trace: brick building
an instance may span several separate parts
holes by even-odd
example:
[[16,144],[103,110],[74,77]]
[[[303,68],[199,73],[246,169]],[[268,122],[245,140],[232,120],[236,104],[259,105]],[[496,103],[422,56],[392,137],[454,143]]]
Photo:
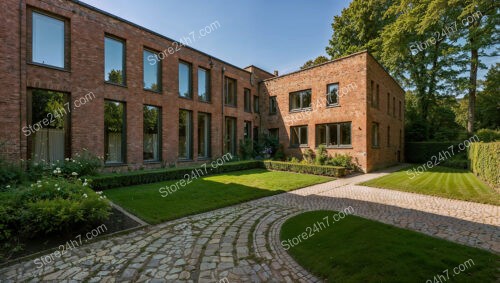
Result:
[[85,149],[105,158],[107,165],[118,170],[122,168],[198,162],[220,156],[226,152],[238,153],[238,141],[247,138],[256,139],[259,132],[278,136],[288,154],[297,155],[304,150],[324,143],[331,154],[350,153],[365,172],[401,161],[403,149],[404,92],[370,54],[362,52],[308,69],[280,76],[252,66],[243,69],[177,42],[173,40],[78,1],[56,0],[5,0],[0,2],[1,25],[0,66],[1,73],[0,106],[0,137],[2,154],[12,160],[33,158],[51,161],[71,156]]

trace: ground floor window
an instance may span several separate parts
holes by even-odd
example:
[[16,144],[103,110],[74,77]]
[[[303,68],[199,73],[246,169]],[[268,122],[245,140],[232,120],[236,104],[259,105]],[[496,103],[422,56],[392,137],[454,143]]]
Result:
[[30,118],[28,127],[23,128],[24,134],[30,138],[30,151],[32,160],[39,162],[43,162],[52,163],[58,160],[62,160],[70,155],[70,146],[69,123],[70,113],[68,110],[69,103],[67,94],[63,93],[43,90],[34,89],[29,91],[31,100]]
[[179,132],[178,138],[179,136],[178,142],[179,140],[178,149],[179,149],[178,154],[180,159],[192,159],[192,112],[188,110],[179,110]]
[[316,125],[316,146],[323,145],[330,147],[338,147],[347,146],[347,147],[351,146],[351,122],[347,122],[343,123],[339,123],[327,124]]
[[158,107],[145,105],[143,108],[143,157],[144,161],[160,161],[161,157],[160,153],[161,143],[161,108]]
[[225,120],[225,130],[224,141],[225,139],[224,146],[224,152],[226,153],[230,153],[234,155],[236,155],[236,139],[237,135],[236,130],[236,118],[232,117],[226,117]]
[[251,139],[252,135],[252,125],[250,121],[244,121],[244,137],[245,141],[247,139]]
[[374,122],[372,124],[371,138],[372,142],[372,147],[379,147],[379,124]]
[[296,146],[294,147],[303,146],[307,146],[308,144],[308,126],[296,126],[290,128],[291,134],[291,146]]
[[126,126],[125,122],[126,116],[126,112],[125,103],[121,102],[107,100],[105,103],[105,111],[104,115],[105,129],[105,163],[121,163],[125,162],[126,144]]
[[211,115],[208,113],[200,113],[202,112],[198,113],[198,157],[204,158],[208,158],[210,155],[210,133],[211,119]]
[[259,127],[254,127],[253,130],[253,137],[254,145],[258,144],[259,140]]

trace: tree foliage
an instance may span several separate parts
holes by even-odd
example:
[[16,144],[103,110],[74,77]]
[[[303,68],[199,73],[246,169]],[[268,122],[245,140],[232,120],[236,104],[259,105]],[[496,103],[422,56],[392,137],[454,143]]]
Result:
[[324,56],[318,56],[317,58],[313,60],[309,60],[300,68],[301,70],[304,69],[308,68],[325,63],[331,60]]

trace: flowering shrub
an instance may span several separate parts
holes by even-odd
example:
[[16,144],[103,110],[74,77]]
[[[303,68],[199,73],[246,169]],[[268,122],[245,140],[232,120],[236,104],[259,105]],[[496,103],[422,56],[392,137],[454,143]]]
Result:
[[94,155],[85,149],[81,154],[77,153],[73,159],[67,158],[64,160],[55,162],[50,168],[52,174],[58,176],[62,175],[66,177],[85,176],[89,176],[96,175],[97,171],[101,167],[103,162],[102,159]]

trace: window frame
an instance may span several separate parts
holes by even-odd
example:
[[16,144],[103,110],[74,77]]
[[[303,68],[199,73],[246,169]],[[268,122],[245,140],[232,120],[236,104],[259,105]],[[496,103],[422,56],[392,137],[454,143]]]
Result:
[[[143,90],[161,94],[163,89],[162,80],[162,61],[163,60],[159,59],[158,54],[161,52],[156,51],[153,49],[143,46],[142,52],[143,56],[143,66],[142,70],[143,74],[143,81],[142,86],[143,84]],[[158,57],[157,64],[157,78],[158,90],[154,90],[150,88],[146,88],[144,78],[145,80],[145,66],[144,53],[147,52],[151,53],[151,55],[155,55]]]
[[[189,99],[189,100],[193,99],[193,67],[192,63],[179,59],[178,64],[178,98]],[[182,95],[180,91],[181,83],[180,69],[181,65],[187,66],[188,68],[188,86],[189,96],[186,96]]]
[[[304,90],[296,91],[289,93],[289,112],[300,112],[305,111],[312,110],[312,90],[310,89],[306,89]],[[298,94],[299,94],[300,98],[299,97],[300,104],[299,108],[293,108],[292,110],[292,96]],[[310,99],[311,103],[310,106],[306,107],[303,106],[305,93],[306,95],[307,93],[310,97]]]
[[[197,146],[198,146],[197,151],[197,155],[198,159],[209,159],[211,156],[211,119],[211,113],[203,112],[198,112],[197,115]],[[206,126],[205,133],[205,146],[206,154],[205,156],[201,155],[200,154],[200,137],[199,133],[200,117],[205,117],[205,128]]]
[[277,115],[278,111],[278,109],[277,96],[270,96],[269,99],[269,115]]
[[157,163],[162,161],[162,108],[163,107],[154,105],[144,104],[143,107],[143,149],[144,147],[144,137],[145,133],[144,126],[144,108],[149,107],[153,107],[157,109],[158,113],[158,119],[157,124],[158,130],[157,135],[158,133],[158,149],[157,147],[158,154],[158,158],[156,159],[145,159],[144,156],[144,149],[143,152],[143,162],[146,163]]
[[[328,123],[318,124],[315,125],[316,135],[316,147],[319,147],[321,145],[325,145],[327,149],[328,148],[333,148],[331,149],[340,148],[352,148],[352,121],[347,121],[349,122]],[[350,132],[350,144],[342,144],[342,129],[341,127],[345,124],[349,124]],[[332,126],[334,126],[336,130],[335,134],[337,142],[337,145],[330,145],[326,144],[331,140],[331,135],[330,130]],[[325,143],[320,143],[318,136],[318,128],[324,126],[325,128]]]
[[[340,105],[340,99],[339,92],[340,86],[338,82],[337,83],[333,83],[327,84],[326,99],[326,106],[329,107],[335,107]],[[335,85],[337,86],[336,91],[337,89],[336,96],[336,103],[330,103],[330,99],[329,99],[331,94],[329,91],[330,86],[335,86]]]
[[[123,105],[123,112],[122,117],[123,121],[122,124],[121,151],[121,161],[117,162],[112,162],[106,161],[107,156],[106,155],[106,139],[107,131],[106,122],[104,118],[104,142],[105,140],[104,149],[104,158],[105,166],[119,166],[127,163],[127,112],[126,101],[122,101],[110,99],[106,99],[105,98],[104,103],[119,103]],[[105,110],[104,108],[104,112],[105,114]]]
[[248,120],[244,120],[244,137],[243,135],[244,140],[248,139],[253,140],[252,137],[252,122]]
[[253,112],[256,113],[260,113],[260,104],[259,106],[260,101],[260,97],[257,95],[253,95]]
[[[238,144],[237,143],[237,133],[238,129],[237,122],[237,118],[232,116],[224,116],[224,154],[229,153],[236,156]],[[231,136],[230,138],[231,144],[231,148],[226,148],[226,144],[228,136],[227,130],[228,126],[227,124],[229,120],[233,122],[233,126],[231,130],[234,131]]]
[[106,72],[106,55],[105,57],[106,51],[106,38],[122,43],[122,53],[123,51],[122,60],[122,76],[123,84],[116,83],[110,81],[105,78],[104,82],[108,84],[126,87],[127,85],[127,81],[126,60],[127,56],[126,51],[126,40],[111,34],[105,33],[104,36],[104,74],[107,75],[105,72]]
[[[233,107],[237,107],[237,93],[238,87],[237,80],[233,78],[226,76],[224,76],[224,106]],[[228,83],[229,81],[233,81],[234,83],[234,104],[230,104],[229,101],[229,92]]]
[[244,88],[244,112],[251,113],[252,113],[252,99],[251,90],[247,88]]
[[[371,144],[372,148],[380,148],[380,124],[377,122],[372,122],[371,131]],[[376,129],[376,134],[374,130],[374,129]]]
[[[211,70],[209,69],[198,66],[197,76],[198,90],[197,96],[198,94],[198,101],[208,103],[212,102],[211,101],[211,84],[212,86],[211,79]],[[206,75],[206,79],[205,80],[206,82],[205,87],[206,95],[207,99],[202,99],[202,96],[200,96],[200,81],[199,79],[200,71],[204,71]]]
[[[300,125],[298,126],[291,126],[290,129],[290,137],[291,135],[290,142],[290,147],[294,148],[309,147],[308,145],[309,143],[308,129],[308,125]],[[292,137],[293,131],[296,127],[298,130],[298,144],[292,143],[293,139]],[[306,143],[302,143],[301,136],[302,138],[302,132],[305,128],[306,132],[306,139],[307,137]]]

